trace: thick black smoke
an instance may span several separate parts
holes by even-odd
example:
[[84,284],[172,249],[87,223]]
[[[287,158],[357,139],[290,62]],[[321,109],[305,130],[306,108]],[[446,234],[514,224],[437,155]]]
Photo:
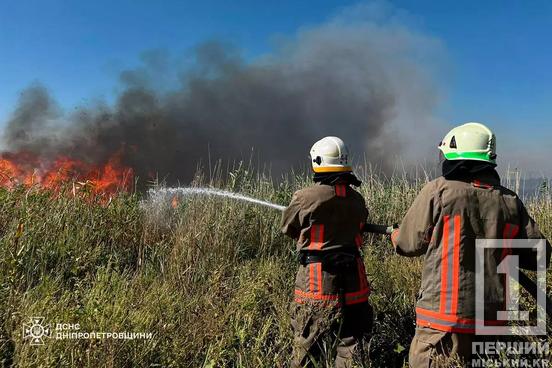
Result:
[[244,60],[235,49],[216,42],[205,43],[196,48],[190,61],[180,68],[178,81],[169,81],[173,88],[162,85],[170,62],[164,53],[148,53],[143,59],[143,67],[121,73],[122,91],[114,104],[80,107],[73,114],[63,114],[45,88],[35,85],[23,92],[19,104],[4,130],[4,151],[15,153],[24,151],[38,154],[45,162],[59,155],[67,155],[90,162],[102,164],[115,152],[122,152],[123,164],[131,166],[142,180],[156,174],[183,182],[190,179],[201,160],[204,164],[208,157],[230,161],[249,159],[253,152],[255,159],[270,165],[273,175],[306,165],[309,148],[314,141],[326,135],[338,135],[351,145],[359,161],[367,161],[385,170],[392,168],[397,157],[415,159],[425,152],[425,137],[430,137],[431,144],[441,133],[434,134],[425,130],[434,126],[432,115],[436,94],[425,63],[434,60],[436,46],[434,41],[401,25],[395,20],[358,17],[364,9],[358,8],[317,27],[302,30],[293,38],[281,41],[272,53],[251,61]]

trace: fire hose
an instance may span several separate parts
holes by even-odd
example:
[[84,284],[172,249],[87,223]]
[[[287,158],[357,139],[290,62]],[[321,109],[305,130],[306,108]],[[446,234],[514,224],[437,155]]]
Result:
[[[524,272],[518,269],[518,282],[536,301],[543,300],[545,305],[540,307],[545,307],[545,310],[548,316],[552,318],[552,301],[545,291],[539,288],[535,282]],[[366,223],[363,229],[365,233],[366,232],[385,235],[390,235],[395,229],[399,229],[397,223],[391,226]]]
[[[175,199],[174,195],[189,195],[193,194],[212,195],[226,197],[266,206],[281,211],[285,210],[285,206],[279,205],[249,197],[239,194],[211,188],[161,188],[163,189],[149,190],[153,197],[169,193]],[[545,292],[539,288],[536,283],[532,280],[523,272],[519,270],[518,282],[534,299],[538,301],[540,296],[545,302],[546,308],[546,312],[552,319],[552,302]],[[363,229],[364,232],[387,235],[392,234],[393,230],[397,229],[398,225],[394,224],[393,226],[366,223]]]

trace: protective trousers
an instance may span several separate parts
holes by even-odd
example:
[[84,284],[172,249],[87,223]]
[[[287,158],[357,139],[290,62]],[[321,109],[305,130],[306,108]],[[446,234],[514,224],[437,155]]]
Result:
[[418,327],[410,347],[409,356],[409,366],[413,368],[444,367],[461,367],[470,365],[472,355],[472,343],[476,337],[480,339],[483,337],[472,334],[446,332],[425,327]]
[[294,302],[292,306],[291,322],[294,334],[293,347],[292,368],[305,367],[313,367],[320,363],[324,366],[332,366],[332,357],[336,354],[333,362],[337,368],[352,367],[354,362],[364,360],[363,342],[367,342],[372,327],[373,311],[368,302],[340,307],[336,305],[332,306],[310,303],[302,304]]

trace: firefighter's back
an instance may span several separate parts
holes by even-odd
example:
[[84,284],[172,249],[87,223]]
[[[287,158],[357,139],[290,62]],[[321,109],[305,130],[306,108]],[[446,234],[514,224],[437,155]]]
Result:
[[344,184],[331,185],[317,184],[296,192],[296,197],[301,206],[301,210],[308,214],[308,219],[303,224],[297,244],[297,251],[330,251],[342,248],[361,247],[360,231],[366,220],[368,214],[363,197],[359,193],[349,186]]
[[[476,262],[477,258],[476,239],[510,239],[518,236],[521,220],[520,202],[516,194],[491,178],[487,180],[447,180],[442,176],[427,185],[433,185],[439,208],[439,212],[431,241],[426,254],[426,260],[422,278],[422,287],[417,309],[418,315],[418,324],[429,326],[440,326],[444,330],[456,330],[473,331],[474,327],[472,322],[475,317]],[[493,292],[486,296],[487,314],[496,316],[495,312],[503,307],[504,299],[504,279],[496,271],[497,266],[507,253],[504,248],[484,251],[484,259],[478,260],[485,263],[485,269],[494,271],[487,274],[486,283]]]
[[361,342],[370,333],[372,322],[372,310],[368,302],[369,288],[362,259],[359,250],[362,244],[361,232],[368,214],[364,200],[350,185],[359,186],[361,183],[352,172],[348,150],[343,141],[336,137],[326,137],[314,144],[310,153],[315,185],[295,192],[289,205],[282,213],[282,232],[297,240],[298,264],[291,314],[294,337],[293,356],[291,362],[291,367],[303,367],[311,361],[321,363],[324,343],[333,341],[336,347],[335,367],[352,367],[354,357],[362,348]]

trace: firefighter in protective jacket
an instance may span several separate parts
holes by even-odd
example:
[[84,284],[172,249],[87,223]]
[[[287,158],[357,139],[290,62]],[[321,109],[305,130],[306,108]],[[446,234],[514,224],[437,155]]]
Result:
[[291,202],[282,215],[282,232],[297,240],[297,250],[299,254],[299,266],[296,278],[291,317],[294,336],[292,367],[302,367],[319,361],[326,349],[331,349],[332,342],[337,342],[336,367],[351,367],[356,356],[361,356],[363,338],[371,331],[372,310],[368,302],[370,290],[359,250],[362,244],[361,232],[368,216],[364,198],[350,186],[360,186],[360,182],[352,173],[348,150],[342,140],[336,137],[327,137],[313,144],[311,155],[315,185],[295,192]]
[[[484,124],[468,123],[452,129],[438,146],[444,158],[442,165],[442,176],[426,184],[412,204],[398,229],[393,232],[392,241],[398,254],[406,256],[424,256],[421,286],[416,307],[416,333],[410,347],[409,360],[411,367],[429,367],[437,360],[454,355],[469,362],[477,322],[489,326],[503,323],[497,319],[497,311],[504,310],[506,278],[502,274],[492,271],[489,280],[486,275],[485,284],[495,288],[489,294],[485,293],[485,321],[476,321],[475,279],[476,239],[542,239],[543,236],[518,196],[513,192],[500,185],[500,179],[496,171],[496,143],[494,134]],[[536,259],[530,249],[505,248],[491,249],[483,254],[485,270],[495,270],[507,254],[519,254],[519,267],[527,269],[536,269]],[[546,242],[546,266],[550,259],[550,244]]]

